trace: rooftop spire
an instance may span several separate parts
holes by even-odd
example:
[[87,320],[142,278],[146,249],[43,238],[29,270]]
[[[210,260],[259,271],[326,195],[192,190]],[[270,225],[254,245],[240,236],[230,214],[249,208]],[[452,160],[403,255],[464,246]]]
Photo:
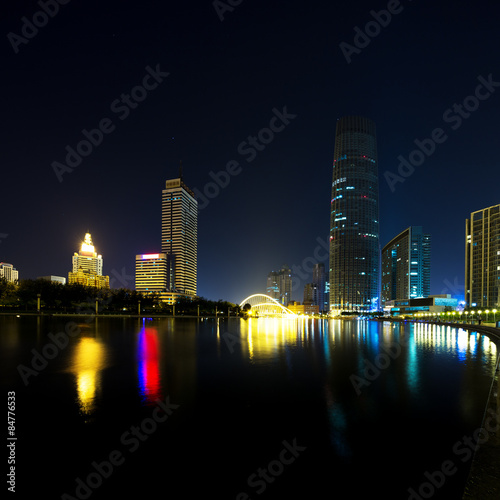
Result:
[[179,177],[182,181],[182,160],[180,160],[179,175]]

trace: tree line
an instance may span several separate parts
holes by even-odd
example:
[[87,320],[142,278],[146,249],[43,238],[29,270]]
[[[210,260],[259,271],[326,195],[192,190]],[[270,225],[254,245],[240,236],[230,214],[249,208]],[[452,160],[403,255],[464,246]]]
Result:
[[[42,312],[54,312],[77,313],[91,309],[94,311],[97,303],[99,313],[124,313],[137,314],[140,301],[141,313],[173,314],[173,307],[161,301],[160,294],[155,292],[147,294],[124,288],[116,289],[98,289],[78,284],[64,284],[41,279],[32,280],[30,279],[22,280],[17,284],[9,282],[4,278],[0,278],[0,311],[6,311],[33,312],[37,311],[39,297]],[[216,308],[218,313],[227,316],[228,312],[233,316],[241,311],[238,305],[223,300],[215,301],[209,300],[202,297],[193,297],[193,299],[181,298],[175,303],[175,315],[182,315],[214,315]]]

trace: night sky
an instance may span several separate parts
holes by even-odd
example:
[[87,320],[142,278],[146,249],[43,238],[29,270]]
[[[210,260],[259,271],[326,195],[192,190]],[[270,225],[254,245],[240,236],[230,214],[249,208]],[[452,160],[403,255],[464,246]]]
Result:
[[[337,118],[354,113],[372,118],[377,125],[380,185],[380,241],[382,246],[410,225],[422,225],[432,236],[431,293],[464,294],[464,222],[471,212],[499,203],[498,115],[500,110],[499,7],[495,2],[408,1],[306,2],[244,0],[217,12],[213,1],[160,2],[156,1],[68,0],[34,35],[23,19],[46,21],[36,0],[5,3],[0,21],[2,68],[2,170],[0,202],[0,260],[14,264],[22,279],[51,274],[68,277],[72,255],[89,229],[113,287],[134,287],[135,254],[161,250],[161,192],[167,179],[177,177],[181,159],[186,184],[213,197],[213,177],[230,166],[230,182],[200,210],[198,240],[198,295],[239,302],[251,293],[265,291],[267,273],[285,264],[308,270],[315,255],[326,256],[318,241],[328,239],[335,126]],[[399,155],[408,160],[418,140],[428,139],[436,128],[441,143],[410,173],[390,186],[385,172],[398,173]],[[57,175],[52,163],[65,164],[66,147],[76,148],[84,133],[101,126],[107,131],[77,167]],[[391,8],[395,13],[381,18],[385,28],[371,22],[369,43],[358,34],[356,49],[354,38],[374,17],[371,12]],[[296,280],[292,299],[302,301],[302,289],[312,273]],[[261,132],[262,141],[253,149],[248,139],[271,125],[279,132]],[[135,89],[136,100],[121,97],[144,83],[150,90]],[[488,83],[479,90],[481,100],[471,99],[482,79]],[[284,126],[272,117],[285,114]],[[471,111],[453,107],[465,104]]]

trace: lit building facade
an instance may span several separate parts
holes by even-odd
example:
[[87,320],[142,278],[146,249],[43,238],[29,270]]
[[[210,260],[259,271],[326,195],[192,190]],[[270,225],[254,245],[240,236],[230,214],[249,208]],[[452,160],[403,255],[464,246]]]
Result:
[[136,255],[135,276],[135,287],[136,291],[145,293],[154,292],[165,292],[167,289],[167,256],[164,252],[157,254],[144,254]]
[[392,300],[421,298],[428,297],[430,292],[430,267],[431,245],[431,236],[424,233],[421,226],[412,226],[403,231],[383,247],[382,252],[382,303]]
[[365,117],[349,116],[338,120],[336,128],[332,186],[330,225],[329,299],[331,313],[338,313],[344,311],[363,311],[378,310],[380,303],[379,193],[376,130],[375,123]]
[[96,275],[82,269],[80,269],[75,273],[71,272],[69,273],[68,284],[79,284],[84,286],[96,288],[98,289],[109,288],[109,276]]
[[0,278],[5,278],[7,282],[17,283],[19,278],[19,274],[17,269],[15,269],[13,265],[9,263],[1,262],[0,263]]
[[77,283],[86,286],[98,288],[109,288],[109,276],[103,276],[103,260],[101,255],[98,255],[92,242],[91,233],[86,233],[80,248],[79,252],[75,252],[72,258],[72,271],[68,273],[68,284]]
[[319,314],[319,306],[311,304],[301,304],[295,301],[291,301],[287,306],[289,310],[295,314],[300,315],[312,315]]
[[166,288],[171,293],[196,297],[197,289],[197,237],[198,203],[192,190],[187,187],[180,176],[176,179],[167,180],[165,187],[162,191],[162,234],[161,253],[166,255]]
[[500,306],[500,204],[471,213],[470,219],[466,219],[465,269],[465,300],[468,307],[489,308],[495,308]]

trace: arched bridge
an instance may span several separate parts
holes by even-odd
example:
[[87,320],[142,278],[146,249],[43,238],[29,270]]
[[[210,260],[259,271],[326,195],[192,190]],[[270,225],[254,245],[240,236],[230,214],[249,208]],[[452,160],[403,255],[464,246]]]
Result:
[[264,294],[254,294],[245,299],[241,302],[240,306],[242,309],[246,303],[251,305],[250,314],[257,314],[258,316],[295,318],[297,315],[274,299]]

